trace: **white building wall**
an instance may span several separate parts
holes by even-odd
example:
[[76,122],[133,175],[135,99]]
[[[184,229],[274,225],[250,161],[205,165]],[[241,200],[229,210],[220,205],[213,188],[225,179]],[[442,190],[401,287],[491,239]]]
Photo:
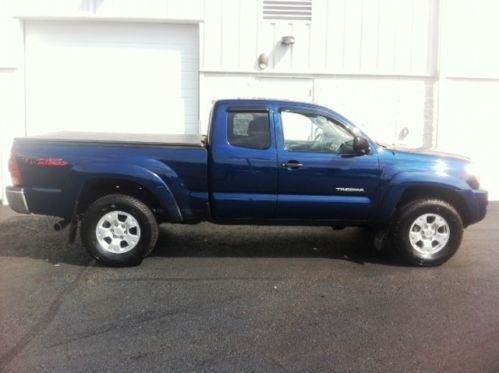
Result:
[[[320,74],[430,75],[435,69],[433,47],[434,32],[432,19],[436,2],[428,0],[313,0],[313,21],[275,21],[262,19],[262,6],[260,1],[236,0],[209,0],[204,7],[204,24],[205,46],[200,69],[206,72],[258,72],[257,61],[258,54],[265,53],[270,57],[270,64],[266,72]],[[297,43],[291,48],[281,47],[280,40],[283,35],[294,35]]]
[[[398,130],[408,127],[411,135],[403,141],[410,146],[434,146],[474,156],[485,161],[489,159],[479,146],[463,146],[463,141],[453,141],[457,122],[461,129],[472,122],[475,127],[494,128],[499,119],[494,98],[499,86],[499,56],[494,46],[499,27],[494,18],[498,11],[497,1],[491,0],[313,0],[312,21],[279,22],[262,19],[262,0],[4,0],[0,5],[0,96],[12,109],[0,111],[0,126],[2,133],[2,165],[6,163],[11,133],[24,135],[24,116],[23,25],[26,20],[35,19],[111,21],[199,23],[200,36],[199,97],[201,132],[206,130],[209,110],[213,100],[225,97],[270,97],[316,102],[336,109],[385,142],[397,142]],[[499,192],[498,177],[488,173],[484,180],[486,185]],[[257,61],[262,52],[269,56],[269,68],[260,71]],[[291,48],[280,45],[281,36],[294,35],[296,42]]]
[[441,150],[456,152],[469,156],[475,161],[482,176],[482,185],[489,190],[491,199],[499,199],[499,174],[496,169],[499,158],[499,148],[496,143],[499,133],[499,49],[497,45],[499,4],[496,0],[453,0],[444,2],[442,6],[442,36],[440,52],[441,56],[439,76],[440,93],[438,99],[438,141],[436,145]]
[[22,26],[18,21],[6,16],[3,10],[0,6],[0,188],[0,198],[5,202],[4,193],[5,188],[10,182],[10,176],[8,170],[8,161],[10,153],[12,138],[25,135],[24,128],[24,81],[22,73],[23,69],[23,43]]
[[[374,77],[345,77],[339,76],[332,78],[321,78],[315,80],[314,98],[317,103],[333,108],[347,117],[378,140],[387,143],[396,143],[400,145],[412,147],[431,146],[434,137],[433,128],[433,92],[434,82],[432,78],[420,78],[412,79],[408,78],[386,77],[382,78]],[[397,138],[403,128],[409,129],[409,135],[402,141]]]

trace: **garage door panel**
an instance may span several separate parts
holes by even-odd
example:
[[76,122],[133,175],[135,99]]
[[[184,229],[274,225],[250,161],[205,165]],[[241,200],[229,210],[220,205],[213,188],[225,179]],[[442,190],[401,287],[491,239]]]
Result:
[[27,22],[26,33],[26,53],[27,127],[28,135],[60,130],[72,130],[134,132],[198,133],[198,55],[197,26],[187,25],[142,24],[122,23],[50,22]]

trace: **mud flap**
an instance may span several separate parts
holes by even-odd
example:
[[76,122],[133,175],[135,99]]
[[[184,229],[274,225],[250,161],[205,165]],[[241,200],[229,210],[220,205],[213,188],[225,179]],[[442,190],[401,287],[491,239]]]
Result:
[[388,249],[389,239],[389,228],[384,227],[386,228],[381,228],[376,231],[373,243],[374,246],[377,251],[384,251]]
[[78,223],[78,219],[75,217],[72,218],[69,228],[68,244],[73,244],[75,241],[77,233]]
[[77,210],[79,201],[77,200],[74,205],[73,212],[69,228],[68,244],[72,244],[74,243],[76,238],[79,220],[79,215],[77,214]]

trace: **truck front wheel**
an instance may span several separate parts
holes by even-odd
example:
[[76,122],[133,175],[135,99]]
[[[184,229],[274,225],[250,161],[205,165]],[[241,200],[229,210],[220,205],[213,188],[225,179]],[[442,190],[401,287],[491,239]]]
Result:
[[92,203],[83,216],[81,227],[81,238],[89,254],[103,264],[111,266],[130,266],[140,264],[142,260],[155,246],[158,236],[158,225],[152,211],[144,203],[137,199],[126,195],[113,194],[105,196]]
[[451,205],[444,201],[435,199],[424,199],[414,201],[402,207],[396,215],[391,234],[392,246],[409,264],[421,266],[435,266],[444,263],[454,255],[461,242],[463,231],[463,224],[460,215]]

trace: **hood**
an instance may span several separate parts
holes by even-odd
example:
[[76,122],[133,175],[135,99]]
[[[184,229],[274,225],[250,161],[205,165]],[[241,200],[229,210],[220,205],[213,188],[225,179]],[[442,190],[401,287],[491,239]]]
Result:
[[[468,158],[458,155],[424,149],[407,149],[385,148],[379,153],[380,164],[387,176],[389,178],[400,173],[417,172],[421,175],[428,174],[428,179],[435,175],[454,179],[454,185],[457,179],[464,183],[470,176],[469,169],[470,161]],[[466,188],[465,184],[461,183],[462,187]],[[427,177],[421,176],[422,180]]]
[[396,154],[403,154],[412,155],[410,154],[442,158],[449,158],[451,159],[471,162],[470,158],[457,154],[438,151],[432,150],[425,148],[405,148],[387,147],[386,150],[390,151]]

